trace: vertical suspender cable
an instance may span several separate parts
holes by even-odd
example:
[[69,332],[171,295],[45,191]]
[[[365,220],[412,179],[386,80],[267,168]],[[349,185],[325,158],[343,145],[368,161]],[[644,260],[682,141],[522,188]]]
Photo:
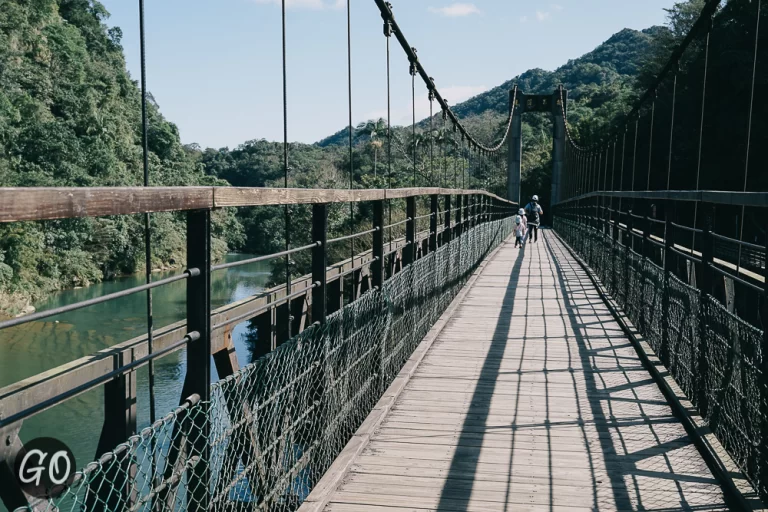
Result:
[[[352,49],[351,44],[351,0],[347,0],[347,47],[348,81],[349,136],[348,140],[349,146],[349,189],[353,189],[353,175],[354,171],[353,152],[352,95],[352,62],[351,53]],[[351,268],[354,268],[355,260],[355,246],[354,237],[350,238]],[[350,234],[354,234],[354,203],[350,201]],[[353,298],[356,291],[353,284]]]
[[[282,29],[282,50],[283,108],[284,134],[283,147],[284,187],[288,189],[288,175],[289,171],[288,160],[288,125],[287,102],[287,55],[286,32],[286,0],[282,0],[282,11],[281,15]],[[284,209],[285,247],[286,251],[290,250],[290,238],[291,222],[289,205],[285,204]],[[285,260],[286,296],[290,296],[292,289],[290,263],[290,255],[286,255]],[[292,338],[292,315],[291,300],[286,302],[287,314],[287,339]]]
[[635,186],[636,167],[637,159],[636,161],[637,155],[637,144],[639,128],[639,114],[636,120],[635,127],[634,141],[633,156],[632,177],[630,190],[634,192]]
[[[673,82],[673,94],[669,141],[668,166],[666,189],[669,190],[671,181],[672,151],[673,153],[673,141],[676,107],[676,95],[678,75],[677,70],[675,71]],[[679,67],[679,63],[675,65]]]
[[416,129],[415,97],[415,85],[416,67],[413,61],[410,66],[410,72],[412,79],[412,133],[413,155],[413,173],[412,186],[416,188],[417,160],[417,152]]
[[[749,106],[748,125],[748,130],[746,148],[744,183],[743,190],[745,193],[747,189],[750,155],[753,111],[757,61],[759,44],[759,32],[761,9],[761,0],[758,0],[757,5],[756,27],[754,48],[753,67],[750,102]],[[740,242],[743,238],[743,230],[745,222],[745,206],[742,205],[741,223],[739,237]],[[737,274],[740,270],[742,249],[742,245],[739,243],[739,252],[737,266]]]
[[[697,164],[696,181],[696,190],[700,189],[700,175],[702,158],[703,136],[704,121],[705,117],[706,95],[706,86],[708,74],[708,61],[710,45],[712,19],[710,16],[709,27],[706,38],[705,49],[704,71],[702,87],[702,96],[700,122],[700,127]],[[696,228],[697,224],[697,218],[699,201],[694,203],[694,218],[693,227]],[[694,229],[692,236],[691,252],[695,250],[695,245],[696,233]]]
[[434,186],[434,148],[433,115],[434,117],[433,111],[434,93],[431,88],[429,92],[430,112],[430,130],[429,134],[430,144],[430,185]]
[[441,137],[441,155],[443,167],[443,177],[440,186],[445,188],[447,181],[447,166],[445,146],[446,142],[447,130],[446,126],[447,116],[446,112],[443,110],[442,116],[443,120],[443,127]]
[[[392,27],[390,21],[385,21],[384,26],[384,32],[386,39],[386,61],[387,83],[387,135],[388,145],[387,149],[388,155],[388,188],[392,189],[392,151],[391,128],[391,87],[390,64],[390,41],[392,33]],[[388,224],[392,225],[392,213],[391,200],[388,200],[388,212],[389,220]],[[393,236],[392,228],[389,228],[389,250],[392,251],[392,244]]]
[[649,145],[648,168],[647,177],[646,190],[650,190],[650,180],[652,165],[653,134],[654,125],[655,119],[655,109],[656,97],[654,94],[654,99],[652,103],[651,116],[650,128],[649,137]]
[[[149,187],[148,134],[147,91],[146,70],[145,32],[144,13],[144,0],[139,0],[140,47],[141,87],[142,142],[143,164],[143,186]],[[145,279],[147,284],[151,283],[151,221],[149,212],[144,214],[145,255]],[[150,359],[148,363],[148,376],[150,425],[156,421],[154,360]],[[153,313],[152,290],[147,290],[146,300],[147,314],[147,330],[148,354],[153,354]],[[154,471],[152,477],[154,478]]]
[[[673,94],[669,141],[668,168],[666,190],[669,190],[671,182],[671,173],[672,161],[673,147],[676,106],[676,95],[679,65],[679,61],[675,66],[675,72],[673,82]],[[669,229],[669,222],[665,222],[664,227],[664,238],[665,242],[672,235],[666,231]],[[669,265],[667,261],[667,251],[664,251],[664,264],[666,269],[668,269]],[[669,206],[665,204],[665,217],[670,219],[670,214],[667,210]]]
[[[149,187],[148,115],[147,108],[146,51],[145,32],[144,0],[139,0],[140,50],[141,98],[143,174],[143,186]],[[145,280],[147,284],[151,284],[151,218],[149,213],[144,213],[145,265]],[[154,360],[149,358],[148,365],[149,416],[150,424],[155,424],[156,418],[155,375]],[[147,326],[147,350],[150,356],[153,352],[154,341],[153,336],[153,310],[152,289],[146,292]],[[150,446],[151,471],[150,482],[154,482],[157,471],[157,464],[155,456],[156,442],[153,436]]]

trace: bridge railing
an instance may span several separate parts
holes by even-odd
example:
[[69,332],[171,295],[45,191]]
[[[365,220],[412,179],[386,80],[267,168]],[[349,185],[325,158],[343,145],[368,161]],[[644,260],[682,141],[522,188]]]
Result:
[[[182,187],[176,188],[0,189],[0,223],[172,211],[187,216],[186,269],[179,275],[97,298],[0,322],[0,330],[185,280],[187,288],[186,320],[153,330],[153,337],[141,336],[0,389],[0,429],[9,442],[0,464],[10,468],[22,445],[19,434],[23,421],[99,386],[104,390],[104,423],[94,462],[83,469],[63,496],[54,501],[36,500],[11,483],[0,493],[7,508],[133,510],[294,508],[306,495],[340,451],[477,264],[510,233],[515,204],[483,191],[430,188],[379,190],[247,189],[216,187]],[[311,243],[269,255],[218,265],[211,261],[211,212],[217,208],[311,204]],[[211,308],[211,273],[240,265],[280,258],[302,252],[311,252],[311,274],[215,310]],[[137,433],[137,370],[151,361],[185,350],[186,373],[179,408]],[[348,202],[367,203],[372,213],[370,229],[333,238],[328,237],[328,206]],[[253,361],[240,368],[232,338],[233,326],[251,320],[259,333]],[[362,239],[367,249],[335,264],[328,263],[330,245]],[[405,219],[385,222],[384,212],[395,201],[405,202]],[[212,383],[212,364],[220,380]],[[352,286],[345,302],[343,286]]]
[[768,205],[768,193],[751,193],[704,191],[676,191],[604,192],[596,191],[561,203],[554,208],[555,229],[592,269],[610,295],[645,339],[728,453],[764,500],[768,497],[768,340],[765,329],[768,324],[768,288],[766,268],[768,246],[749,243],[715,231],[716,212],[721,209],[739,207],[759,209],[755,216],[764,219]]

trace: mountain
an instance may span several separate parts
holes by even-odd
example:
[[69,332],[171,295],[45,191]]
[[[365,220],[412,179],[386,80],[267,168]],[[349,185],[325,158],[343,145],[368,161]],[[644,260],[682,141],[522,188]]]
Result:
[[[533,94],[552,93],[561,83],[569,92],[569,98],[574,101],[583,102],[586,97],[594,109],[609,99],[613,86],[632,86],[643,68],[655,38],[666,29],[662,27],[654,27],[641,31],[622,29],[592,51],[576,59],[571,60],[553,72],[540,69],[531,69],[490,90],[469,99],[451,108],[462,121],[489,112],[494,112],[506,116],[509,108],[509,92],[516,83],[521,91]],[[316,143],[320,147],[338,146],[348,144],[348,128],[346,127]],[[423,127],[427,125],[428,120],[423,120],[418,124]],[[360,142],[358,136],[354,142]]]

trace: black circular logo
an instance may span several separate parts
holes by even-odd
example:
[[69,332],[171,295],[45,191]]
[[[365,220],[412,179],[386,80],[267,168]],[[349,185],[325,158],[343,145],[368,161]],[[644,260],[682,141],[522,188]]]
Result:
[[37,438],[26,443],[21,451],[17,454],[15,462],[15,473],[18,484],[25,492],[34,497],[46,499],[55,498],[61,495],[73,481],[76,470],[75,458],[71,450],[62,442],[53,438]]

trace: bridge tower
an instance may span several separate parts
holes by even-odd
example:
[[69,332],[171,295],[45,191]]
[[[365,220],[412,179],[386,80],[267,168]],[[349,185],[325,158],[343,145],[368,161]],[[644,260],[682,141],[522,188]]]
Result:
[[519,204],[523,203],[521,196],[522,126],[522,114],[528,112],[551,112],[553,119],[552,184],[550,200],[550,204],[554,204],[560,201],[560,186],[565,160],[566,135],[565,128],[565,110],[567,102],[567,90],[558,88],[550,95],[536,95],[521,93],[516,86],[510,93],[510,103],[512,111],[511,131],[508,144],[508,170],[507,193],[508,199]]

